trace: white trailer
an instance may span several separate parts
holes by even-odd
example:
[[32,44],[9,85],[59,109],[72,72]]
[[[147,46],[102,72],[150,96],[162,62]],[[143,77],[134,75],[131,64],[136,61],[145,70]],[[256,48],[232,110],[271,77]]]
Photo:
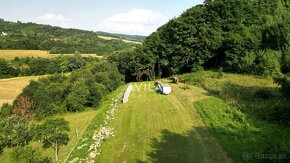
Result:
[[171,93],[171,87],[166,83],[156,82],[155,84],[157,89],[163,94],[168,95]]

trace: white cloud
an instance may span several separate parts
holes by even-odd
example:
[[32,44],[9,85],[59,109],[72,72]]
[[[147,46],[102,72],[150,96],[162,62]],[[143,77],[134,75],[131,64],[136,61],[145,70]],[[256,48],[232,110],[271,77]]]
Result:
[[97,24],[96,30],[111,32],[127,34],[135,34],[148,35],[153,32],[160,26],[165,23],[166,23],[167,19],[159,13],[153,12],[149,10],[141,9],[135,9],[124,13],[117,14],[105,19],[101,23]]
[[48,24],[50,25],[63,27],[68,28],[73,26],[73,22],[74,22],[72,19],[66,18],[63,16],[59,14],[47,13],[43,15],[36,18],[36,22],[42,24]]

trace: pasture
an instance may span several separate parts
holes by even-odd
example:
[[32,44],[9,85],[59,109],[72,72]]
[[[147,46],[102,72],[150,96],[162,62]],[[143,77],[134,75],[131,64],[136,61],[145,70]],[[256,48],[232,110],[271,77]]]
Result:
[[[45,58],[53,58],[58,56],[61,54],[49,54],[49,52],[48,51],[40,50],[0,50],[0,58],[2,58],[7,60],[11,60],[15,58],[15,57],[19,57],[23,58],[28,57],[33,57],[38,58],[36,57]],[[94,54],[80,54],[81,56],[86,57],[90,56],[93,57],[97,57],[102,58],[102,56]],[[72,54],[62,54],[65,55],[74,55]]]

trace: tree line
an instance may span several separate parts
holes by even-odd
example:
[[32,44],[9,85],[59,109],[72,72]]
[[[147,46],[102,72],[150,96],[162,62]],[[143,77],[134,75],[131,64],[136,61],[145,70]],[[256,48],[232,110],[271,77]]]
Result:
[[90,57],[83,57],[77,54],[76,54],[72,56],[68,56],[60,55],[54,58],[36,58],[30,57],[22,58],[16,57],[12,60],[9,61],[4,59],[0,59],[0,78],[5,78],[22,76],[41,75],[47,74],[62,73],[66,73],[80,68],[86,65],[86,64],[90,62],[99,61],[99,59],[98,58]]
[[[71,54],[77,52],[81,53],[102,54],[109,54],[115,51],[127,48],[131,48],[135,46],[134,44],[130,43],[126,43],[120,40],[105,40],[98,38],[98,33],[94,32],[75,29],[65,29],[58,27],[54,27],[47,25],[41,25],[33,23],[23,23],[19,21],[16,23],[14,22],[4,21],[4,19],[0,19],[0,49],[20,49],[43,50],[47,50],[54,54]],[[4,36],[2,33],[3,31],[5,34]]]
[[69,74],[56,74],[45,77],[35,81],[30,81],[29,85],[24,88],[22,92],[11,105],[6,103],[2,107],[0,111],[0,154],[2,153],[4,148],[13,148],[11,159],[16,162],[36,162],[47,163],[52,162],[51,158],[41,156],[39,150],[28,146],[29,142],[34,141],[40,141],[44,148],[53,148],[55,151],[55,160],[58,161],[58,153],[62,146],[66,145],[69,140],[69,133],[70,129],[67,121],[62,118],[51,118],[53,115],[62,114],[69,112],[80,112],[89,107],[96,108],[104,97],[108,94],[113,91],[123,83],[123,77],[119,72],[116,65],[103,61],[95,61],[88,63],[79,69],[73,71]]
[[240,0],[206,0],[203,4],[195,6],[187,10],[179,17],[173,19],[146,38],[143,44],[135,49],[118,52],[109,57],[109,62],[117,62],[120,71],[126,75],[126,80],[132,80],[130,73],[137,71],[139,69],[150,69],[155,77],[167,77],[171,75],[197,71],[205,69],[215,69],[222,68],[225,72],[244,73],[262,75],[277,75],[290,72],[290,5],[288,0],[254,0],[250,1]]
[[21,117],[26,117],[31,120],[35,118],[40,119],[53,115],[69,112],[77,112],[85,110],[88,107],[96,107],[104,96],[116,89],[120,85],[122,84],[123,76],[118,72],[117,67],[106,62],[92,62],[77,70],[73,71],[70,75],[58,74],[48,76],[35,81],[31,81],[29,85],[23,89],[22,93],[17,97],[12,106],[7,104],[4,104],[1,110],[1,116],[6,117],[14,114]]

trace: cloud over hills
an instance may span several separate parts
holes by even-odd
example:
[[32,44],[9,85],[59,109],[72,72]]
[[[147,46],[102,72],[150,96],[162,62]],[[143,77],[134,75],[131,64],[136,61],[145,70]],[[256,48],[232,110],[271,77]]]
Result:
[[97,24],[96,30],[106,31],[111,32],[129,34],[137,34],[148,35],[152,32],[154,31],[160,26],[165,23],[166,23],[167,20],[162,14],[148,10],[144,9],[134,9],[129,11],[111,16],[105,19],[101,22]]

